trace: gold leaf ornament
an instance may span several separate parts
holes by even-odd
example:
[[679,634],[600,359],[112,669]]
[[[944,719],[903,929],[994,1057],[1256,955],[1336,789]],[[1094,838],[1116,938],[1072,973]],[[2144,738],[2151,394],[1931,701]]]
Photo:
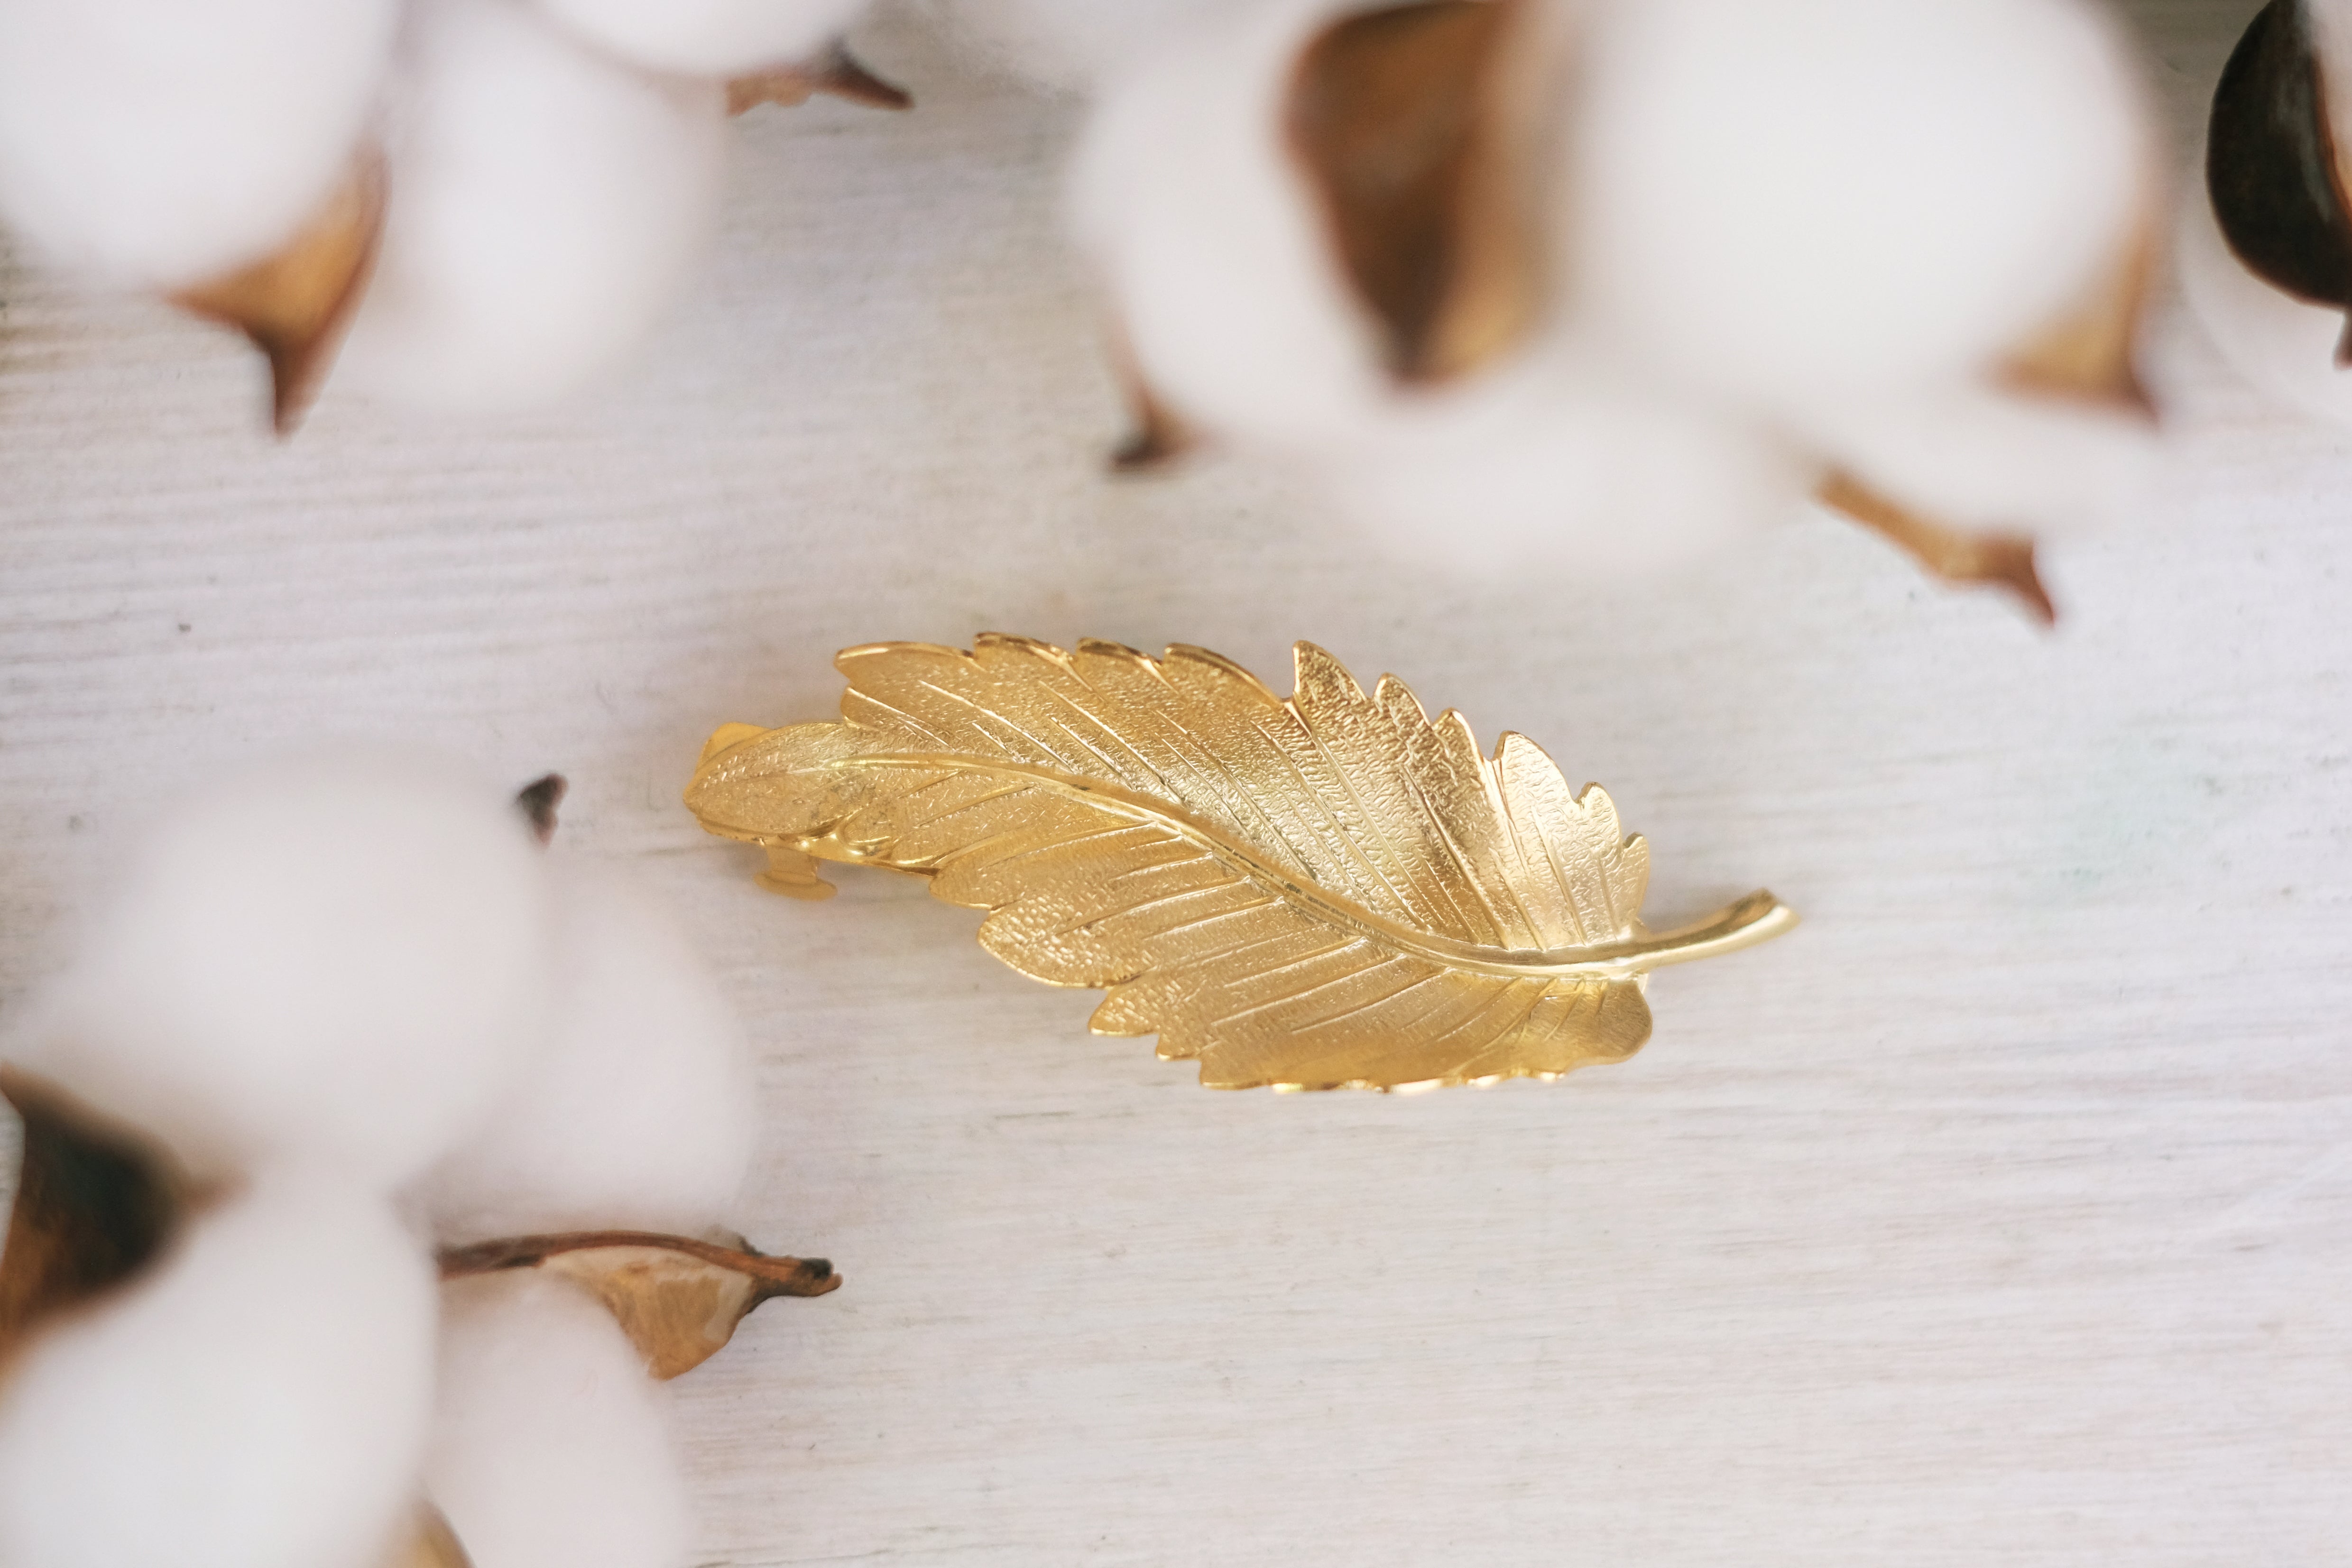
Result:
[[971,652],[908,642],[852,647],[835,661],[848,681],[840,722],[720,729],[708,745],[685,797],[707,831],[768,847],[767,884],[807,895],[815,858],[923,874],[942,900],[987,910],[981,942],[1015,970],[1054,984],[1107,990],[1091,1026],[1106,1036],[1159,1035],[1162,1058],[1196,1059],[1210,1088],[1388,1089],[1555,1076],[1632,1055],[1651,1032],[1643,986],[1652,969],[1748,946],[1792,928],[1794,913],[1761,890],[1689,927],[1653,933],[1640,921],[1649,856],[1598,785],[1576,795],[1536,743],[1508,733],[1487,758],[1458,713],[1431,718],[1392,676],[1368,693],[1320,647],[1296,646],[1296,694],[1286,700],[1220,655],[1180,645],[1156,659],[1118,644],[1082,640],[1073,653],[1021,637],[982,636]]

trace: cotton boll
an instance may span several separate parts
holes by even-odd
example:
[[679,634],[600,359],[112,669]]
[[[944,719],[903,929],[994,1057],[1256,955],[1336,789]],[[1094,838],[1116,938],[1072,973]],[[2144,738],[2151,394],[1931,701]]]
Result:
[[1587,320],[1664,372],[1735,395],[1768,398],[1857,395],[1877,386],[1955,377],[1989,363],[2078,299],[2145,216],[2148,139],[2137,75],[2107,17],[2080,0],[1617,0],[1594,14],[1563,213]]
[[570,393],[631,351],[651,328],[700,251],[716,215],[724,145],[724,91],[716,81],[648,76],[617,63],[506,0],[425,0],[404,65],[401,124],[392,150],[391,194],[381,259],[340,362],[345,384],[422,408],[457,413],[502,412]]
[[0,0],[0,218],[59,263],[113,283],[163,289],[193,285],[259,257],[295,231],[337,184],[373,111],[397,19],[394,0]]
[[2335,353],[2345,330],[2345,311],[2296,300],[2252,274],[2239,261],[2221,235],[2202,186],[2181,203],[2178,229],[2176,261],[2181,290],[2212,342],[2231,365],[2263,393],[2284,405],[2324,420],[2352,424],[2352,372],[2337,367]]
[[519,1272],[463,1280],[447,1287],[436,1415],[425,1476],[426,1491],[448,1519],[476,1568],[675,1568],[685,1562],[690,1538],[690,1508],[668,1423],[667,1391],[647,1376],[642,1358],[599,1301],[567,1283]]
[[436,1306],[431,1265],[383,1205],[328,1171],[273,1170],[192,1226],[183,1245],[142,1280],[37,1340],[0,1390],[0,1560],[13,1568],[375,1568],[412,1504],[431,1404]]
[[1506,368],[1460,391],[1402,395],[1352,440],[1320,453],[1311,467],[1348,511],[1398,558],[1470,578],[1524,578],[1531,572],[1601,578],[1654,572],[1696,559],[1730,539],[1793,512],[1812,479],[1810,469],[1778,442],[1718,413],[1674,400],[1604,370],[1538,362]]
[[1284,142],[1282,100],[1297,52],[1332,8],[1311,0],[1284,0],[1246,12],[1234,26],[1187,36],[1145,73],[1129,79],[1102,101],[1079,154],[1073,186],[1073,226],[1112,300],[1133,366],[1158,396],[1188,421],[1211,431],[1277,445],[1342,438],[1386,392],[1377,342],[1329,252],[1319,212]]
[[1181,29],[1220,21],[1251,0],[922,0],[922,6],[982,68],[1056,92],[1090,93],[1146,60]]
[[866,0],[535,0],[546,14],[603,47],[651,68],[706,76],[731,76],[810,57],[834,39],[865,6]]
[[697,1233],[722,1219],[740,1188],[757,1127],[748,1046],[732,1010],[682,929],[648,892],[613,871],[558,860],[556,1000],[548,1047],[487,1124],[428,1175],[417,1196],[432,1231],[446,1243],[565,1230],[617,1227]]
[[2146,500],[2160,452],[2154,429],[2143,416],[2090,404],[2021,395],[1968,381],[1812,411],[1804,422],[1805,430],[1826,458],[1885,496],[1946,526],[1985,531],[2097,529],[2123,522]]
[[105,1111],[151,1131],[198,1172],[234,1171],[275,1151],[304,1152],[389,1187],[424,1168],[486,1112],[540,1040],[548,993],[548,910],[543,864],[502,791],[430,754],[358,746],[278,764],[213,789],[168,819],[132,863],[118,906],[31,1023],[13,1057]]

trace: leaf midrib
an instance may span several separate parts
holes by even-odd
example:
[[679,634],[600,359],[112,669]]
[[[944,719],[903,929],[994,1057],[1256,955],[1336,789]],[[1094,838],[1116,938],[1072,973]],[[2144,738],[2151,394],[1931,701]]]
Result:
[[[1454,969],[1507,978],[1630,980],[1654,969],[1750,946],[1793,927],[1797,917],[1762,889],[1697,921],[1665,932],[1648,932],[1607,942],[1550,949],[1499,949],[1464,942],[1392,921],[1328,889],[1271,864],[1262,851],[1171,803],[1099,780],[1030,764],[952,752],[871,754],[826,761],[824,769],[949,771],[1016,779],[1112,816],[1164,826],[1246,877],[1320,918],[1385,946]],[[796,838],[796,844],[821,858],[838,860],[871,859],[819,837]]]

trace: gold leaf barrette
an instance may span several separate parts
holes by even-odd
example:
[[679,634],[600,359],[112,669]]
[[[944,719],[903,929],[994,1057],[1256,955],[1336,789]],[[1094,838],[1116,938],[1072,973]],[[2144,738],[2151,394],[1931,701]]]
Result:
[[1488,760],[1458,713],[1431,718],[1392,676],[1368,694],[1328,652],[1297,644],[1295,695],[1286,700],[1229,659],[1181,645],[1159,658],[1091,639],[1069,652],[1027,638],[990,635],[965,651],[910,642],[852,647],[835,661],[849,683],[839,722],[720,728],[710,739],[685,797],[707,831],[768,847],[767,886],[804,898],[829,895],[812,858],[917,872],[946,901],[989,911],[979,939],[1013,969],[1052,984],[1107,990],[1091,1026],[1106,1036],[1159,1035],[1163,1059],[1198,1058],[1212,1088],[1398,1089],[1557,1075],[1631,1056],[1651,1032],[1643,985],[1651,969],[1746,947],[1792,928],[1795,914],[1761,890],[1691,926],[1653,933],[1640,921],[1649,857],[1597,784],[1576,795],[1539,746],[1507,733]]

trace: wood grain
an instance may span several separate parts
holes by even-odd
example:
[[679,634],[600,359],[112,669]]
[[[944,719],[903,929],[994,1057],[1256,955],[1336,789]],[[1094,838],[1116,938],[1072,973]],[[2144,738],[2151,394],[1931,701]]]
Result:
[[[924,107],[892,117],[824,103],[742,121],[726,232],[693,295],[625,384],[560,414],[458,428],[413,424],[330,392],[290,445],[253,427],[258,368],[236,342],[148,306],[72,298],[21,268],[0,278],[0,981],[11,1006],[57,963],[144,812],[194,777],[325,727],[428,737],[527,780],[558,768],[574,782],[560,853],[639,857],[682,902],[761,1043],[768,1140],[741,1228],[835,1260],[847,1289],[752,1318],[726,1353],[678,1385],[711,1563],[1797,1565],[2326,1564],[2352,1530],[2352,438],[2265,411],[2175,319],[2149,371],[2172,408],[2176,467],[2130,532],[2046,547],[2065,625],[2044,636],[1992,595],[1942,593],[1860,531],[1811,515],[1678,579],[1626,590],[1573,582],[1448,584],[1409,562],[1320,570],[1339,525],[1265,479],[1214,462],[1150,483],[1101,477],[1120,408],[1054,216],[1073,110],[959,80],[914,33],[879,30],[858,47]],[[1205,645],[1269,669],[1296,637],[1539,742],[1664,846],[1650,908],[1671,919],[1767,881],[1808,918],[1789,942],[1657,978],[1659,1035],[1634,1062],[1561,1083],[1418,1098],[1223,1096],[1083,1026],[1092,1001],[1007,974],[919,884],[856,878],[827,905],[767,897],[677,802],[712,724],[829,716],[835,647],[882,637],[961,644],[984,629]],[[2251,6],[2147,6],[2184,120]]]

